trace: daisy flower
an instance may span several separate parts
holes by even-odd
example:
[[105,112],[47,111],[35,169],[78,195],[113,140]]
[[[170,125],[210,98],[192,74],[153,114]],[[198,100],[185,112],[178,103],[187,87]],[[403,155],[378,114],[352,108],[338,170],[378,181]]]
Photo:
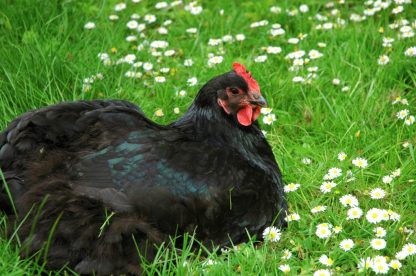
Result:
[[386,241],[384,239],[376,238],[377,239],[372,239],[370,242],[371,247],[376,250],[381,250],[385,248],[386,246]]
[[270,46],[266,48],[266,52],[269,54],[277,54],[282,52],[282,51],[281,47]]
[[416,46],[412,46],[414,47],[411,47],[405,50],[405,55],[409,57],[416,57]]
[[254,61],[257,63],[262,63],[266,61],[267,60],[267,56],[266,55],[263,55],[255,57]]
[[382,182],[386,184],[390,184],[393,180],[393,177],[389,175],[386,175],[388,176],[384,176],[382,179]]
[[300,218],[299,214],[295,213],[291,213],[293,214],[288,214],[285,218],[286,221],[288,222],[295,221],[299,221],[300,219]]
[[276,242],[280,240],[281,236],[281,233],[279,229],[273,226],[272,226],[265,228],[262,234],[263,235],[263,239],[266,241]]
[[283,252],[283,256],[281,258],[285,260],[287,260],[291,258],[292,257],[292,253],[287,249],[286,248]]
[[350,194],[349,194],[342,196],[340,199],[341,204],[345,207],[349,206],[352,207],[357,207],[359,204],[358,199],[354,196]]
[[126,4],[124,3],[119,3],[115,5],[114,10],[117,11],[121,11],[125,9],[126,8]]
[[284,192],[287,192],[285,193],[296,191],[300,186],[300,184],[296,183],[291,183],[289,184],[284,186]]
[[342,170],[339,168],[332,168],[328,170],[328,174],[331,179],[334,179],[340,177],[342,174]]
[[157,109],[154,114],[156,117],[163,117],[164,115],[163,110],[161,109]]
[[90,30],[95,28],[96,26],[94,22],[87,22],[84,26],[84,28]]
[[354,247],[354,243],[353,240],[349,239],[345,239],[341,241],[339,246],[340,246],[341,249],[345,251],[349,251]]
[[215,56],[211,57],[208,61],[208,66],[212,66],[216,64],[219,64],[223,62],[223,57],[221,56]]
[[181,90],[176,92],[176,96],[183,98],[184,97],[188,94],[187,93],[185,90]]
[[372,190],[371,189],[370,195],[372,199],[380,199],[384,198],[386,194],[384,190],[380,188],[376,188]]
[[320,256],[319,261],[322,264],[329,267],[330,266],[332,266],[333,262],[333,260],[326,255],[324,254]]
[[317,59],[322,57],[323,55],[323,54],[316,50],[311,50],[311,52],[310,50],[308,54],[310,58],[311,59]]
[[342,82],[338,79],[336,78],[332,80],[332,84],[334,85],[338,85]]
[[357,219],[361,217],[363,214],[363,212],[361,208],[357,207],[352,207],[354,208],[349,209],[347,213],[347,219],[349,220],[353,219]]
[[336,226],[333,228],[333,232],[336,234],[340,233],[341,232],[343,228],[340,226]]
[[244,38],[246,38],[244,34],[237,34],[235,37],[237,41],[242,41],[246,39]]
[[409,114],[409,110],[407,109],[402,109],[404,110],[399,110],[401,111],[397,112],[396,116],[398,119],[402,119],[402,120],[406,118]]
[[271,125],[275,120],[276,122],[276,118],[275,114],[267,114],[267,115],[263,117],[263,123],[269,125]]
[[191,59],[185,59],[184,63],[184,67],[185,66],[189,67],[193,65],[193,60]]
[[320,191],[323,193],[329,193],[332,189],[333,188],[337,186],[338,185],[334,182],[330,181],[331,182],[326,181],[325,183],[324,181],[320,187]]
[[409,244],[404,245],[402,249],[403,252],[405,252],[406,256],[410,256],[416,254],[416,245],[411,243],[407,243]]
[[149,71],[153,69],[153,64],[148,62],[144,62],[146,63],[142,63],[144,64],[142,65],[144,70],[147,71]]
[[380,65],[384,65],[388,64],[390,60],[388,56],[387,55],[383,55],[379,57],[378,60],[378,64]]
[[367,221],[374,224],[381,222],[383,219],[383,213],[381,209],[376,208],[372,208],[367,212],[366,217]]
[[303,77],[299,76],[296,76],[291,80],[295,83],[301,83],[305,82],[305,79]]
[[191,77],[193,78],[189,78],[187,81],[188,86],[195,86],[198,82],[197,78],[195,77]]
[[405,124],[409,126],[415,123],[415,117],[412,115],[411,115],[405,119]]
[[389,265],[392,269],[399,270],[400,270],[400,269],[402,266],[401,262],[398,260],[394,259],[390,261]]
[[371,267],[373,271],[377,274],[387,274],[389,269],[389,267],[387,263],[385,262],[381,262],[377,263],[373,263]]
[[343,161],[347,158],[347,154],[344,152],[340,152],[338,155],[338,159],[339,161]]
[[318,226],[315,233],[319,238],[324,239],[330,237],[332,233],[331,234],[331,229],[328,227],[322,227],[324,226],[319,227],[319,224]]
[[310,165],[312,162],[313,161],[309,158],[303,158],[301,161],[302,163],[306,165]]
[[311,209],[311,213],[317,213],[325,211],[327,208],[328,207],[323,205],[319,205]]
[[314,276],[330,276],[331,274],[329,270],[325,269],[322,269],[315,271],[313,275]]
[[352,160],[352,164],[360,168],[366,168],[368,165],[368,163],[366,159],[359,157]]
[[371,266],[372,266],[374,262],[372,258],[368,257],[366,258],[361,258],[359,264],[358,262],[357,268],[360,270],[371,268]]
[[376,237],[381,237],[379,238],[386,236],[386,230],[382,227],[378,227],[374,228],[373,232],[375,232]]
[[135,20],[130,20],[132,21],[128,21],[126,25],[127,27],[128,28],[132,30],[135,29],[137,29],[138,25],[138,22]]
[[400,176],[401,172],[400,168],[396,169],[396,170],[392,172],[391,176],[395,178]]
[[166,80],[166,78],[162,76],[157,76],[154,78],[156,82],[160,83],[164,83]]
[[279,266],[279,270],[280,270],[284,273],[286,274],[290,272],[290,266],[287,264],[283,264],[285,265],[281,265]]

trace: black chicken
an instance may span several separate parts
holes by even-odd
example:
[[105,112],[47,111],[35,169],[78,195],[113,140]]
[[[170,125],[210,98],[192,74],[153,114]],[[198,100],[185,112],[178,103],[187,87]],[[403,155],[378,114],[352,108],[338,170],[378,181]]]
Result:
[[20,225],[18,233],[22,243],[22,256],[31,256],[47,245],[47,266],[51,269],[60,268],[66,264],[80,273],[114,274],[125,273],[141,273],[138,252],[152,260],[155,246],[169,240],[169,234],[194,233],[203,244],[224,246],[247,241],[247,232],[261,237],[262,229],[273,224],[283,228],[287,206],[282,189],[281,175],[273,154],[256,121],[261,107],[266,104],[257,83],[241,64],[235,63],[232,71],[216,77],[204,85],[186,114],[179,120],[167,126],[161,126],[149,120],[137,106],[125,101],[101,100],[64,103],[29,112],[14,120],[0,136],[0,165],[6,185],[2,185],[0,206],[10,219]]

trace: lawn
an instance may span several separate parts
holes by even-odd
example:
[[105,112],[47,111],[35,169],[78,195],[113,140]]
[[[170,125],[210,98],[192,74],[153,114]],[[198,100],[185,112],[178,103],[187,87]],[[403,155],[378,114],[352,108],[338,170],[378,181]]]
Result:
[[[234,60],[243,63],[258,81],[269,106],[259,118],[284,176],[290,212],[288,216],[289,225],[276,242],[267,235],[265,244],[248,243],[202,257],[185,246],[181,255],[167,248],[161,248],[158,258],[144,267],[148,274],[191,275],[270,275],[287,273],[291,275],[331,275],[379,274],[416,275],[416,202],[416,122],[416,5],[413,0],[357,1],[289,0],[169,2],[130,0],[121,2],[110,0],[59,1],[55,0],[0,0],[0,126],[3,130],[11,120],[25,111],[60,102],[84,99],[125,99],[139,105],[150,118],[162,124],[174,121],[184,113],[201,86],[212,77],[231,70]],[[38,274],[45,270],[41,261],[19,259],[18,238],[6,239],[4,232],[0,237],[0,275]],[[0,229],[3,233],[7,221],[3,216]]]

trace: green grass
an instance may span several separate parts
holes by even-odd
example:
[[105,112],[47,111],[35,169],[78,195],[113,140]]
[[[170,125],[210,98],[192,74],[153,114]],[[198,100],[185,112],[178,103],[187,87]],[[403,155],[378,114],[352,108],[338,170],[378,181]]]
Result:
[[[397,19],[408,19],[415,29],[416,9],[414,4],[404,5],[404,11],[397,15],[391,13],[394,4],[359,23],[349,21],[351,13],[362,14],[365,7],[360,1],[348,1],[348,5],[334,4],[341,14],[331,17],[331,8],[325,8],[326,1],[316,0],[308,1],[309,13],[290,16],[285,11],[298,7],[303,1],[278,1],[282,11],[279,15],[269,12],[274,1],[207,1],[201,14],[192,16],[182,5],[166,10],[156,10],[154,1],[128,2],[126,11],[114,12],[116,1],[0,0],[0,125],[2,129],[14,118],[25,111],[60,102],[83,99],[116,98],[129,100],[139,105],[149,117],[160,123],[168,123],[180,117],[191,103],[200,86],[212,77],[230,70],[232,61],[242,62],[253,73],[277,119],[273,124],[263,126],[287,183],[293,182],[302,184],[298,190],[287,195],[291,212],[297,212],[302,219],[290,223],[279,242],[261,245],[247,243],[226,254],[211,254],[202,258],[184,245],[181,255],[168,248],[161,248],[159,258],[144,267],[149,274],[176,274],[249,275],[280,274],[279,265],[289,263],[293,275],[309,275],[325,266],[317,261],[323,253],[335,260],[331,272],[338,275],[356,275],[359,258],[381,255],[391,258],[408,242],[416,243],[414,234],[406,234],[403,229],[416,229],[415,147],[416,143],[415,124],[407,126],[395,117],[398,110],[407,109],[415,116],[416,90],[416,59],[404,55],[405,50],[416,45],[415,37],[398,39],[399,29],[390,29],[389,25]],[[165,40],[176,52],[173,57],[154,58],[146,49],[138,52],[135,47],[145,39],[139,37],[137,42],[127,42],[124,38],[132,32],[125,27],[132,13],[141,14],[140,24],[145,14],[155,14],[158,20],[145,28],[146,41]],[[44,270],[43,263],[20,259],[17,239],[7,240],[4,233],[0,235],[0,275],[40,274]],[[386,249],[376,251],[369,246],[375,225],[365,220],[366,212],[373,207],[392,210],[402,215],[399,222],[388,221],[378,224],[387,230]],[[127,64],[105,66],[96,55],[107,52],[113,62],[130,53],[136,54],[138,61],[154,63],[154,75],[147,73],[137,79],[123,76],[132,66]],[[298,48],[307,51],[316,49],[325,55],[312,61],[297,73],[289,71],[290,63],[284,56]],[[347,208],[340,205],[339,198],[346,194],[354,194],[365,214],[358,220],[346,220]],[[334,181],[339,185],[325,195],[318,190],[324,176],[331,167],[342,168],[343,176]],[[343,232],[321,240],[315,235],[316,225],[326,222],[342,226]],[[315,25],[325,23],[315,20],[316,13],[327,16],[330,23],[339,17],[347,20],[345,26],[329,30],[316,30]],[[208,39],[243,33],[247,38],[241,42],[225,43],[220,46],[208,46]],[[309,66],[318,66],[317,77],[309,84],[298,84],[291,81],[295,75],[306,77]],[[405,258],[400,273],[389,269],[391,274],[412,275],[416,273],[415,256]],[[267,46],[281,46],[282,53],[269,56],[265,63],[254,63],[255,56],[266,54],[260,48]],[[83,80],[98,73],[103,73],[104,80],[96,79],[89,91],[83,91]],[[368,194],[375,187],[383,188],[387,194],[383,200],[372,200]],[[272,23],[280,23],[287,33],[273,38],[269,33]],[[358,156],[365,157],[370,165],[363,170],[353,166],[351,161]],[[389,184],[384,184],[381,178],[399,167],[402,173]],[[208,53],[224,56],[223,63],[207,67]],[[354,240],[355,246],[350,252],[343,252],[338,243],[347,238]],[[173,20],[167,35],[161,35],[156,30],[167,19]],[[308,34],[298,45],[287,44],[287,38]],[[392,48],[384,48],[381,43],[385,35],[395,39]],[[318,205],[325,205],[329,208],[323,213],[313,214],[309,210]],[[376,62],[382,53],[390,56],[390,62],[383,66]],[[268,26],[250,28],[250,23],[268,19]],[[408,99],[409,105],[391,104],[397,96]],[[186,80],[192,77],[198,77],[198,86],[187,87]],[[289,260],[280,259],[285,248],[294,254]],[[155,83],[154,76],[160,74],[166,77],[166,83]],[[89,21],[96,22],[96,29],[86,30],[83,25]],[[357,179],[347,183],[345,176],[349,169]],[[337,154],[343,150],[348,156],[344,162],[338,161]],[[192,58],[195,64],[189,68],[183,65],[186,58]],[[198,35],[187,34],[185,30],[192,27],[198,28]],[[112,22],[108,19],[109,14],[119,14],[120,20]],[[188,94],[182,98],[176,96],[175,92],[184,89]],[[170,67],[170,73],[158,73],[161,67]],[[163,109],[164,117],[154,116],[157,109]],[[300,161],[309,157],[313,162],[307,166]],[[338,86],[331,84],[335,77],[342,81]],[[318,48],[319,41],[328,44],[325,48]],[[6,223],[3,217],[0,228],[4,231]],[[181,114],[172,112],[178,106]],[[208,259],[213,261],[214,265],[206,265]],[[351,89],[342,93],[344,85]]]

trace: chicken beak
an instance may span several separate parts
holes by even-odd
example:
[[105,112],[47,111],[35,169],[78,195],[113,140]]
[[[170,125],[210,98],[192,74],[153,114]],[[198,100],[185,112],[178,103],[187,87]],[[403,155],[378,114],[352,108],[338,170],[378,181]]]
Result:
[[252,93],[249,102],[250,104],[261,107],[265,107],[267,106],[267,102],[263,96],[259,94],[255,93]]

